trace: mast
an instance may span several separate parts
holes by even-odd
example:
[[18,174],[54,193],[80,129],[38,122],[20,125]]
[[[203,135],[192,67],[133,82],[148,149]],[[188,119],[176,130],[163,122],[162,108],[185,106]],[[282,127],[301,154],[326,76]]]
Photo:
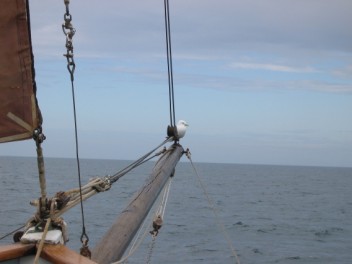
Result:
[[121,212],[115,222],[93,250],[92,251],[92,259],[98,263],[105,264],[119,260],[123,255],[151,208],[168,179],[173,173],[176,166],[184,151],[181,145],[173,144],[169,149],[157,162],[153,169],[151,174],[142,188],[136,192],[128,206]]

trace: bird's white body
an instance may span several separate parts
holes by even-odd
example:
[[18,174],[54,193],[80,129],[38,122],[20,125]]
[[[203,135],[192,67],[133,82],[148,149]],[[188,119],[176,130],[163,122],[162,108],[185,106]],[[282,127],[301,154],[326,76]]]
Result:
[[186,121],[182,120],[178,121],[176,128],[177,128],[177,135],[178,139],[183,138],[185,134],[188,126],[189,126]]

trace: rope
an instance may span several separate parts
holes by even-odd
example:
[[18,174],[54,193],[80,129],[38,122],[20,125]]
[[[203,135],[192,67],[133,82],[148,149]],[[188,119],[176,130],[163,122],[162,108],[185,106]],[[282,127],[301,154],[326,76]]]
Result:
[[156,216],[160,215],[163,219],[164,217],[165,212],[166,208],[166,205],[168,200],[170,189],[171,184],[172,180],[171,180],[172,178],[170,177],[164,191],[161,203],[157,212]]
[[174,91],[173,82],[173,72],[172,61],[171,40],[170,20],[169,9],[169,2],[168,0],[164,0],[165,23],[166,41],[167,62],[168,70],[168,78],[169,92],[170,124],[172,127],[176,127],[175,114]]
[[[77,188],[73,189],[63,192],[65,197],[69,198],[67,203],[58,209],[52,212],[52,218],[55,219],[75,206],[80,203],[81,203],[96,194],[100,192],[106,191],[110,189],[113,183],[126,174],[134,168],[140,165],[154,157],[162,154],[166,152],[166,148],[163,149],[147,159],[143,159],[141,158],[135,162],[123,169],[119,172],[112,176],[106,176],[90,180],[87,184],[82,187]],[[156,149],[169,140],[167,139],[161,144],[150,152],[148,154],[149,154]],[[145,154],[143,157],[148,157]],[[9,236],[8,234],[3,237]]]
[[149,264],[150,264],[153,251],[155,244],[156,236],[154,236],[153,235],[152,240],[149,246],[149,252],[146,259],[146,263]]
[[[153,149],[123,169],[119,171],[113,175],[109,177],[111,182],[114,183],[130,171],[135,168],[142,164],[159,155],[165,152],[166,150],[165,148],[161,151],[155,154],[154,156],[150,157],[149,156],[160,147],[171,140],[168,138],[163,141],[163,142]],[[149,157],[148,159],[146,158]]]
[[228,234],[224,225],[221,220],[216,207],[205,187],[205,186],[193,162],[191,158],[191,154],[188,148],[186,151],[186,155],[187,157],[190,161],[193,169],[196,175],[201,187],[214,214],[216,218],[217,223],[221,230],[231,250],[232,254],[236,260],[236,264],[240,264],[240,260],[237,254],[233,244]]
[[[46,208],[46,201],[47,203],[46,196],[47,198],[46,183],[45,170],[43,152],[41,146],[42,141],[40,136],[41,132],[42,131],[39,132],[37,128],[34,135],[36,142],[37,150],[36,148],[37,154],[37,161],[39,176],[39,180],[41,195],[41,202]],[[44,217],[45,212],[40,207],[40,212],[42,217]]]
[[[140,235],[142,230],[143,230],[147,222],[148,221],[144,221],[135,238],[133,242],[127,255],[123,257],[123,258],[116,262],[110,263],[113,264],[119,264],[123,263],[129,259],[136,251],[144,240],[148,232],[150,224],[147,226],[146,227],[144,232],[141,237],[141,235]],[[148,218],[150,214],[149,214],[147,218],[146,219]]]
[[81,175],[79,154],[78,133],[76,107],[75,97],[74,78],[75,64],[74,60],[73,47],[72,39],[76,31],[72,24],[71,25],[72,16],[69,11],[69,7],[70,1],[68,0],[63,0],[66,7],[66,11],[64,15],[64,22],[62,25],[63,32],[66,37],[66,43],[67,53],[63,55],[67,58],[67,68],[70,74],[71,82],[72,99],[74,120],[75,136],[76,160],[77,164],[78,178],[80,194],[81,217],[82,221],[82,233],[80,238],[82,243],[86,243],[90,240],[86,232],[84,214],[84,210],[82,198],[82,190]]
[[[169,194],[170,190],[171,182],[171,176],[167,183],[165,186],[163,191],[163,195],[159,203],[159,207],[155,210],[154,214],[151,214],[152,210],[150,210],[150,211],[145,219],[146,219],[138,231],[132,243],[129,251],[128,254],[118,261],[110,264],[119,264],[123,263],[128,260],[128,258],[132,256],[136,251],[144,240],[146,236],[149,232],[149,228],[151,227],[151,223],[153,218],[149,217],[152,215],[159,215],[161,212],[162,216],[163,216],[165,212],[165,209]],[[147,258],[150,260],[154,246],[155,245],[150,245],[149,248],[149,253]],[[153,234],[152,238],[152,242],[151,243],[155,244],[156,235],[155,237]],[[143,234],[141,236],[142,230],[144,230]],[[146,226],[147,221],[148,222],[150,223]],[[146,220],[150,218],[149,222]],[[160,195],[159,198],[160,200]]]
[[[164,189],[162,198],[158,209],[156,212],[154,220],[155,219],[158,217],[161,217],[163,223],[164,219],[164,216],[169,195],[171,183],[172,181],[172,177],[170,177]],[[149,246],[149,251],[146,259],[146,263],[149,264],[151,261],[152,256],[155,245],[156,239],[157,236],[159,231],[153,232],[156,230],[155,229],[149,233],[153,234],[152,235],[152,240]],[[154,228],[154,224],[153,222],[153,226]],[[158,228],[159,229],[161,226]]]
[[34,264],[38,264],[39,258],[43,248],[45,240],[48,230],[49,227],[51,222],[51,218],[48,218],[44,229],[43,234],[38,247],[34,261]]

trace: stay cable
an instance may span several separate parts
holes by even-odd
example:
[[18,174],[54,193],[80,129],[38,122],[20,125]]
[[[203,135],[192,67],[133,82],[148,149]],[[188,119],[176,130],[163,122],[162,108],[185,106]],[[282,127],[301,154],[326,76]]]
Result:
[[169,96],[169,100],[170,120],[170,124],[173,128],[174,127],[176,126],[175,115],[175,104],[174,95],[173,74],[172,57],[171,38],[170,21],[169,6],[169,2],[168,0],[164,0],[165,23],[166,43],[167,62],[168,72],[168,76]]

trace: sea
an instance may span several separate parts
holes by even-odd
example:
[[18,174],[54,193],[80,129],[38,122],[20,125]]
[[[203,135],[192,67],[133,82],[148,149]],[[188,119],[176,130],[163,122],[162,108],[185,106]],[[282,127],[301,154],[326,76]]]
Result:
[[[235,253],[242,264],[268,263],[291,264],[311,263],[328,264],[352,264],[352,168],[324,167],[195,163],[196,173],[188,159],[182,158],[173,177],[165,210],[164,224],[155,240],[148,234],[127,263],[237,263]],[[1,214],[0,237],[22,226],[35,212],[35,208],[29,205],[30,201],[40,196],[36,159],[28,157],[0,157],[0,202]],[[116,182],[108,192],[100,193],[86,201],[83,208],[86,232],[89,238],[89,247],[94,248],[132,196],[144,183],[150,173],[154,163],[147,162]],[[75,159],[53,158],[45,158],[48,197],[56,193],[78,187],[77,166]],[[80,163],[82,183],[87,183],[91,178],[111,175],[130,164],[131,161],[82,159]],[[68,225],[70,240],[67,246],[78,251],[81,246],[82,222],[80,206],[65,214],[64,218]],[[12,235],[0,240],[0,245],[12,242]],[[151,221],[150,216],[146,223],[146,231]]]

